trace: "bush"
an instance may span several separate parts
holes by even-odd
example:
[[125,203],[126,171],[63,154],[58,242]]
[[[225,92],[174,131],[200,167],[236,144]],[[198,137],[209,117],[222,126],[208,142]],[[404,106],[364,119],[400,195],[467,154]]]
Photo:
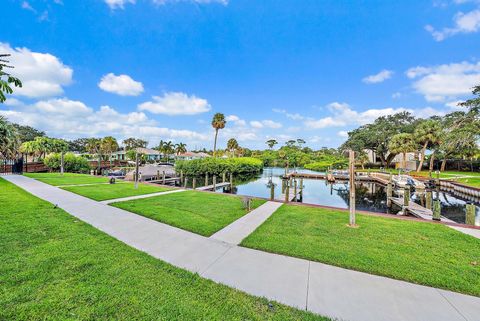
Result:
[[185,175],[201,175],[207,173],[215,175],[219,175],[225,172],[236,174],[261,172],[264,163],[258,159],[247,157],[242,157],[240,158],[232,158],[228,159],[214,158],[208,158],[185,161],[176,161],[176,169],[178,172],[183,171]]
[[349,163],[345,160],[339,160],[335,161],[320,161],[308,164],[303,167],[306,169],[317,171],[325,171],[329,169],[343,169],[347,167]]
[[[87,173],[91,170],[89,163],[87,159],[81,156],[77,156],[72,153],[66,153],[64,156],[64,171],[68,172],[77,173]],[[45,157],[43,161],[44,165],[48,167],[50,171],[59,171],[61,163],[61,157],[60,153],[52,153]]]

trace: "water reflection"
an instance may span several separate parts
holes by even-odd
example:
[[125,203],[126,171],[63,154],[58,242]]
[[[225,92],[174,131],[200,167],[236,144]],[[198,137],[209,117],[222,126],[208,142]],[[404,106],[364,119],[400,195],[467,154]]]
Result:
[[[325,180],[303,179],[303,202],[348,209],[349,203],[349,186],[348,182],[338,181],[334,183],[329,183]],[[246,176],[240,176],[235,178],[235,184],[234,193],[241,195],[255,196],[266,198],[270,197],[270,188],[271,184],[275,184],[275,198],[279,198],[282,193],[281,189],[282,183],[281,177],[284,173],[284,169],[280,168],[265,168],[262,174]],[[386,187],[376,183],[366,182],[356,182],[356,209],[375,212],[396,214],[400,209],[395,206],[389,209],[386,202]],[[459,223],[465,223],[465,210],[466,200],[445,191],[440,191],[439,193],[433,192],[434,199],[440,199],[442,208],[441,215]],[[421,205],[425,206],[425,193],[412,193],[411,200]],[[475,224],[480,226],[480,202],[476,202],[476,211]],[[318,173],[308,170],[297,170],[303,173]],[[396,191],[395,196],[402,196],[403,191]]]

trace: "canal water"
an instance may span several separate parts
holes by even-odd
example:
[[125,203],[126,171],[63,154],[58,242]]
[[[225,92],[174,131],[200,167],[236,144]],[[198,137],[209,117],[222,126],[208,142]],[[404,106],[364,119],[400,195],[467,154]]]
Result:
[[[305,203],[329,206],[347,209],[349,205],[349,186],[348,182],[340,181],[333,183],[329,183],[325,180],[309,179],[303,179],[303,197],[302,202]],[[282,186],[281,176],[285,173],[283,168],[264,168],[263,172],[253,176],[236,178],[234,183],[235,187],[234,192],[239,195],[262,197],[263,198],[269,198],[271,192],[270,185],[275,183],[275,198],[280,198]],[[386,187],[380,184],[371,182],[356,182],[356,209],[361,210],[383,213],[395,214],[401,209],[395,206],[389,209],[386,200]],[[441,215],[454,221],[460,223],[465,223],[466,212],[465,210],[466,200],[458,196],[445,191],[440,191],[439,193],[433,192],[434,199],[439,199],[441,203]],[[411,200],[421,205],[425,204],[425,197],[424,193],[412,193]],[[477,208],[475,221],[475,225],[480,226],[480,202],[478,199],[475,204]],[[307,170],[300,169],[296,172],[307,173],[319,173]],[[404,191],[396,191],[394,196],[401,196]],[[293,196],[293,189],[290,190]],[[217,191],[221,192],[222,188]]]

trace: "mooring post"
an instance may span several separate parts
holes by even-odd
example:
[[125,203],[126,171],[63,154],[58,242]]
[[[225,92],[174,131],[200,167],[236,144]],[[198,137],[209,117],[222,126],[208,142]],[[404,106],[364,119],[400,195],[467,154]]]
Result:
[[203,186],[208,186],[208,173],[209,172],[205,173],[205,185]]
[[351,226],[355,226],[356,224],[355,209],[355,175],[355,154],[353,150],[349,150],[349,191],[350,195],[349,204],[349,213],[350,211],[349,220],[349,225]]
[[213,175],[213,190],[215,193],[216,189],[216,175]]
[[285,203],[288,203],[290,201],[289,196],[289,188],[290,188],[288,183],[287,183],[285,191]]
[[196,187],[196,177],[193,177],[192,183],[192,187],[195,191]]
[[158,169],[157,172],[156,179],[159,180],[160,180],[160,172]]
[[233,185],[234,187],[233,182],[233,174],[231,171],[230,176],[230,192],[233,193]]
[[222,177],[222,183],[225,183],[226,181],[226,172],[223,172]]
[[432,219],[438,221],[442,220],[441,219],[441,204],[439,200],[435,200],[434,203],[433,210],[433,214]]
[[404,200],[403,205],[406,207],[408,207],[410,202],[410,189],[407,185],[404,189]]
[[139,158],[138,152],[136,152],[135,157],[135,181],[134,188],[137,189],[138,189],[139,172],[139,166],[138,162]]
[[164,170],[162,176],[163,177],[162,180],[162,184],[165,185],[166,183],[166,174]]
[[435,182],[437,183],[435,183],[438,188],[440,187],[440,171],[437,170],[436,173],[436,178]]
[[184,187],[186,190],[188,183],[188,177],[185,177],[184,183]]
[[466,217],[465,224],[470,225],[475,225],[475,220],[476,206],[472,203],[468,203],[466,206]]
[[294,183],[294,202],[297,202],[297,181],[295,178]]
[[183,182],[183,180],[184,174],[182,169],[180,172],[180,186]]
[[302,202],[303,196],[303,178],[300,178],[300,196]]
[[270,200],[274,200],[274,194],[275,186],[272,180],[270,188]]
[[427,209],[432,210],[432,192],[429,188],[426,192],[425,198],[426,196],[425,204]]
[[392,202],[391,198],[393,197],[393,186],[391,181],[389,181],[387,185],[387,206],[391,208]]

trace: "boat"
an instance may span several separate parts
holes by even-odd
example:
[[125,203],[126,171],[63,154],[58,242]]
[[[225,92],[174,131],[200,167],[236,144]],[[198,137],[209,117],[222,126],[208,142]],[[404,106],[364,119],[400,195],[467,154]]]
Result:
[[400,175],[394,176],[392,178],[393,182],[397,187],[402,188],[408,187],[418,189],[425,189],[426,187],[424,183],[415,179],[408,175],[404,175],[398,174]]

